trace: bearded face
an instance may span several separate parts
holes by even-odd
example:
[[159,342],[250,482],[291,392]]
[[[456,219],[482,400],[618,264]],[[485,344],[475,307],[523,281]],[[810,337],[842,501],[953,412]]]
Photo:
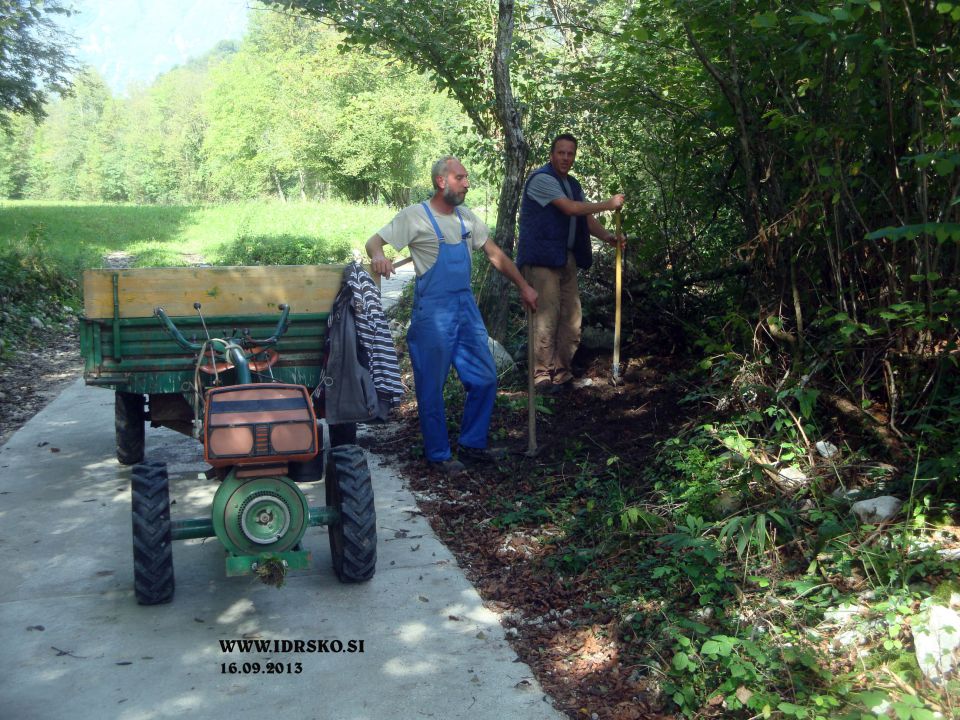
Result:
[[454,207],[461,205],[464,201],[470,185],[468,174],[463,165],[457,159],[451,159],[447,166],[445,175],[443,177],[442,197],[445,202]]
[[467,189],[457,192],[448,184],[443,193],[443,199],[452,206],[459,206],[465,201],[465,197],[467,193]]

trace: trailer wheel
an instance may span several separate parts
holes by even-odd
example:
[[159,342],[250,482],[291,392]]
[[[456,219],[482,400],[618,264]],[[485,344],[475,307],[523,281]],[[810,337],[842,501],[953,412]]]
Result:
[[172,549],[168,475],[165,463],[155,461],[136,465],[132,472],[132,520],[134,575],[134,586],[137,602],[142,605],[152,605],[171,602],[175,588]]
[[122,464],[129,465],[140,463],[144,459],[145,437],[145,419],[144,398],[142,394],[117,391],[115,395],[115,413],[116,453],[118,461]]
[[340,581],[346,583],[362,582],[371,579],[375,572],[377,535],[373,488],[369,469],[362,449],[354,445],[342,445],[331,448],[326,467],[325,489],[327,505],[337,509],[340,518],[328,528],[334,572]]

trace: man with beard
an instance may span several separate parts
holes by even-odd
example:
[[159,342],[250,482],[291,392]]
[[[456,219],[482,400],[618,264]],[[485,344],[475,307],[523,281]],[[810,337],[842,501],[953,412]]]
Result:
[[539,294],[541,308],[534,318],[534,381],[538,393],[554,394],[569,388],[573,381],[572,360],[580,344],[582,318],[577,276],[577,268],[588,269],[592,263],[591,235],[615,247],[625,239],[605,229],[593,215],[599,212],[616,210],[624,204],[624,194],[617,194],[602,202],[586,202],[580,183],[569,173],[576,157],[577,140],[565,132],[553,139],[548,163],[532,172],[525,185],[521,203],[517,257],[516,264],[522,268],[524,276]]
[[[485,224],[463,204],[469,185],[468,172],[456,157],[445,156],[432,165],[433,196],[427,201],[404,209],[365,243],[373,271],[389,278],[395,268],[382,251],[387,243],[398,250],[409,246],[416,273],[414,304],[407,339],[413,369],[420,424],[427,463],[450,475],[464,472],[466,463],[491,463],[504,454],[488,448],[488,431],[496,393],[497,375],[486,331],[470,287],[472,251],[482,249],[493,266],[516,285],[524,305],[535,312],[538,293],[526,282],[511,259],[494,243]],[[453,458],[447,430],[443,389],[452,364],[466,392],[458,449],[459,460]]]

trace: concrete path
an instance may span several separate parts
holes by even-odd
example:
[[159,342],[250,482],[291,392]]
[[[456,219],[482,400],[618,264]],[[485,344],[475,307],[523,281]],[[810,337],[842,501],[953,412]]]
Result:
[[[138,607],[132,592],[130,471],[114,460],[112,392],[84,386],[81,379],[0,447],[0,638],[0,717],[21,720],[148,720],[183,717],[271,720],[275,718],[354,720],[438,718],[561,720],[525,665],[518,661],[493,613],[487,611],[445,547],[436,539],[398,477],[369,455],[377,501],[379,555],[377,575],[365,585],[340,585],[332,574],[326,528],[309,528],[303,544],[314,553],[311,571],[290,575],[279,591],[247,578],[225,578],[223,549],[215,539],[174,542],[176,596],[170,605]],[[199,443],[166,430],[147,429],[147,457],[169,462],[173,519],[207,516],[215,484],[197,475],[204,469]],[[287,652],[283,642],[261,651],[225,651],[223,640],[327,641],[328,649],[362,643],[363,652]],[[324,505],[322,483],[302,485],[312,505]],[[284,672],[265,675],[269,662]]]

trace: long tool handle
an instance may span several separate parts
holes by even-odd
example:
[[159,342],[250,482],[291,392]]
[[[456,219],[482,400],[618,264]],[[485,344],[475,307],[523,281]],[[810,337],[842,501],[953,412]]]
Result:
[[621,325],[622,285],[622,252],[620,239],[622,224],[621,211],[619,207],[615,212],[615,231],[617,239],[615,263],[615,309],[614,340],[612,369],[614,381],[618,381],[620,377],[620,347]]
[[528,342],[527,362],[528,368],[528,449],[526,454],[531,457],[537,455],[536,422],[536,400],[534,378],[534,333],[533,312],[527,308]]

